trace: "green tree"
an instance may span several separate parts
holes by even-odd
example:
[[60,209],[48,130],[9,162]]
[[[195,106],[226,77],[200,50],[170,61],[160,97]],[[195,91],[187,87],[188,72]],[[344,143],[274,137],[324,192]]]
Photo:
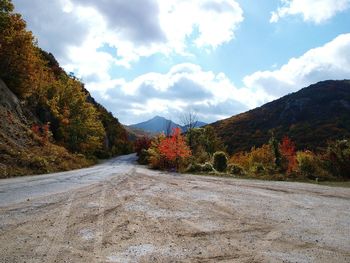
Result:
[[271,136],[269,143],[271,148],[274,155],[274,159],[275,165],[277,168],[281,167],[281,159],[282,157],[279,148],[279,143],[275,137],[273,132],[272,131]]

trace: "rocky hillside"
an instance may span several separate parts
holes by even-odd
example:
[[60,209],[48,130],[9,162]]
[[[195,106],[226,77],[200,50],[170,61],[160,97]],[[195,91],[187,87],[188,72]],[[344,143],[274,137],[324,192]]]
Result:
[[16,95],[11,92],[7,87],[4,82],[0,79],[0,169],[0,178],[32,174],[36,174],[80,168],[91,164],[94,162],[87,159],[82,155],[69,153],[66,149],[50,142],[44,142],[42,137],[32,131],[29,124],[38,121],[35,116],[28,111],[25,106],[21,104]]
[[314,150],[320,147],[325,146],[328,140],[333,140],[345,138],[350,138],[350,80],[344,80],[342,81],[324,81],[313,85],[252,110],[212,124],[215,129],[226,145],[229,153],[233,153],[248,150],[254,146],[259,146],[268,142],[271,135],[271,131],[274,131],[275,136],[280,139],[285,135],[290,136],[296,143],[298,149],[310,149]]

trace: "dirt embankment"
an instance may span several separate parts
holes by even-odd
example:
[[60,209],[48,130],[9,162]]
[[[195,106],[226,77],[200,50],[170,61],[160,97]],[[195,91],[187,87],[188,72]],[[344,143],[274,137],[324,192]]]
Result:
[[295,183],[247,181],[195,176],[181,176],[150,171],[138,166],[131,166],[118,171],[109,177],[103,177],[99,182],[60,194],[51,195],[0,208],[0,262],[207,262],[350,262],[350,189],[334,188]]
[[0,178],[4,178],[17,176],[68,170],[80,168],[93,164],[94,162],[88,160],[83,156],[69,153],[66,149],[57,145],[53,144],[48,141],[43,142],[42,138],[31,130],[31,125],[39,122],[26,106],[21,103],[14,93],[10,91],[4,82],[0,78]]

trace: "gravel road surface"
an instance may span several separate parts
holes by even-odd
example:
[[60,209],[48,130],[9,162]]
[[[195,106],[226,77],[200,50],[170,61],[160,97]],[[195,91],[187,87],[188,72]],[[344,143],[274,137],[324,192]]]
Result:
[[0,262],[161,262],[350,262],[350,189],[329,187],[299,183],[271,182],[172,174],[148,170],[144,167],[136,165],[134,155],[120,157],[90,168],[56,174],[0,180]]

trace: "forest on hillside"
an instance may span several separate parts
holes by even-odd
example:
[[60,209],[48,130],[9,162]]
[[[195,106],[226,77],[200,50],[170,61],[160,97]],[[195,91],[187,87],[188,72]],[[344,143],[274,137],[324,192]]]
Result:
[[[132,150],[131,144],[128,140],[128,135],[126,131],[116,118],[101,105],[96,102],[85,88],[83,83],[72,74],[68,74],[61,68],[54,55],[43,50],[38,46],[35,37],[27,28],[25,22],[20,14],[14,12],[14,6],[10,0],[0,0],[0,77],[10,90],[16,95],[20,102],[28,122],[27,126],[33,136],[40,139],[42,146],[49,143],[63,147],[71,153],[80,154],[91,160],[98,158],[106,158],[117,155],[128,153]],[[1,162],[6,163],[5,154],[10,154],[4,149]],[[11,110],[2,114],[11,116]],[[1,134],[4,138],[11,135]]]

